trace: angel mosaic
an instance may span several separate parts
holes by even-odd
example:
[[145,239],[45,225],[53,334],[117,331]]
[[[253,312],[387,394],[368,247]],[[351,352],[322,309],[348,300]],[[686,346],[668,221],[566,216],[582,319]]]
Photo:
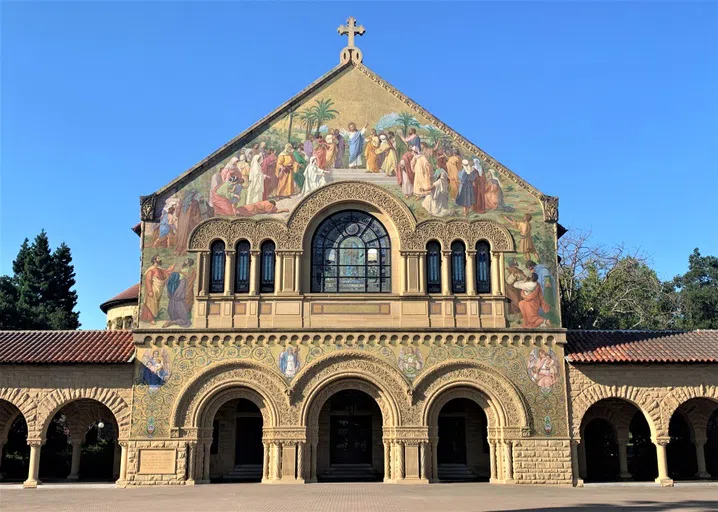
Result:
[[556,354],[552,349],[534,348],[528,357],[527,370],[530,380],[540,387],[542,392],[548,393],[551,387],[559,380],[559,366]]
[[423,368],[424,362],[419,349],[410,346],[401,348],[398,360],[398,365],[399,369],[409,376],[414,376]]

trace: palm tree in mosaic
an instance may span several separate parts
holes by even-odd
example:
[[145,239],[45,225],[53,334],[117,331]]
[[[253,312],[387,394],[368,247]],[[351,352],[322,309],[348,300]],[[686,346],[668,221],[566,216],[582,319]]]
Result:
[[290,106],[287,110],[284,116],[284,118],[288,118],[289,119],[288,128],[288,143],[292,143],[291,142],[293,119],[296,113],[297,115],[296,106]]
[[337,110],[333,109],[334,103],[332,99],[324,99],[320,100],[315,100],[317,104],[311,107],[312,110],[316,119],[316,135],[319,135],[321,126],[327,121],[334,119],[339,113]]
[[409,127],[416,127],[416,128],[420,127],[420,124],[413,115],[409,112],[404,111],[398,114],[397,121],[403,128],[403,132],[405,136],[408,134]]
[[436,128],[432,126],[428,126],[427,129],[428,132],[427,137],[427,141],[430,146],[434,147],[437,143],[441,141],[447,140],[450,138],[446,134]]
[[312,108],[307,108],[297,113],[299,121],[305,129],[305,135],[308,140],[312,132],[314,126],[316,122],[316,117],[314,112]]

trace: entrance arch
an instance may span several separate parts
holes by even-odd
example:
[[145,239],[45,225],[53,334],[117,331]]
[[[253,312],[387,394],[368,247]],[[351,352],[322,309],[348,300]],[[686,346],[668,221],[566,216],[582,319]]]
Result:
[[716,461],[718,457],[718,400],[706,397],[695,396],[686,400],[675,407],[668,421],[669,427],[668,433],[670,440],[666,448],[667,456],[668,474],[674,480],[689,480],[718,478],[718,469]]
[[11,402],[0,399],[0,480],[7,481],[22,481],[28,476],[29,455],[30,449],[27,443],[28,433],[28,426],[24,416],[18,407]]

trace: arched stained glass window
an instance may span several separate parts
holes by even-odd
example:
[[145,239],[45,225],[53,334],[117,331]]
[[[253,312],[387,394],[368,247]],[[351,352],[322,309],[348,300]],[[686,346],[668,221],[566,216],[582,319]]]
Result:
[[315,231],[312,242],[312,263],[311,292],[356,293],[391,292],[390,239],[384,227],[376,218],[362,211],[346,210],[332,215],[324,220]]
[[224,242],[219,240],[212,243],[211,247],[210,262],[210,293],[224,293],[225,262],[225,246]]
[[235,274],[235,293],[249,293],[250,269],[250,245],[248,241],[243,240],[238,242],[236,249]]
[[476,290],[479,293],[487,293],[491,292],[490,252],[490,248],[488,243],[484,241],[479,241],[476,246],[475,266]]
[[452,287],[452,293],[466,293],[466,277],[465,264],[466,260],[465,247],[464,243],[460,241],[454,241],[451,245],[451,265]]
[[275,291],[275,244],[271,241],[265,241],[261,247],[260,276],[260,293],[271,293]]
[[441,248],[438,242],[434,241],[430,241],[427,245],[426,265],[427,287],[428,293],[441,293],[442,289],[441,276]]

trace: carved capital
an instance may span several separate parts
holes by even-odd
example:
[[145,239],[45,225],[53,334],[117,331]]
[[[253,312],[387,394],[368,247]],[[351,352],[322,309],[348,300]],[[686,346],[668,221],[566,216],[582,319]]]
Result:
[[544,209],[544,220],[547,222],[557,222],[559,218],[558,205],[559,197],[545,195],[541,195],[541,199]]
[[147,196],[141,196],[140,199],[141,210],[140,213],[140,217],[142,221],[147,221],[151,222],[156,221],[155,213],[157,197],[155,194],[152,194]]

